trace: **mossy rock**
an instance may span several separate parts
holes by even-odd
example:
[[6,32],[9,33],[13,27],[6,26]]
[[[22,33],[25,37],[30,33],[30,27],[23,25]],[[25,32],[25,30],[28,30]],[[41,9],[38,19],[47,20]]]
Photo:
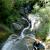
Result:
[[5,41],[9,36],[11,34],[5,31],[1,31],[0,34],[0,42],[1,42]]
[[3,25],[0,24],[0,42],[4,42],[9,36],[10,35],[12,34],[8,28]]

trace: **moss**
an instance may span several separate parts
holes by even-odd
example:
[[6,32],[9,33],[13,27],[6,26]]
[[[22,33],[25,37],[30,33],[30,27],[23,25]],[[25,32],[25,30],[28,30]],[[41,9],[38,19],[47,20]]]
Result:
[[5,7],[6,8],[9,10],[11,10],[13,8],[14,4],[14,0],[2,0]]
[[1,31],[0,34],[0,42],[3,42],[4,41],[9,37],[10,33],[3,31]]

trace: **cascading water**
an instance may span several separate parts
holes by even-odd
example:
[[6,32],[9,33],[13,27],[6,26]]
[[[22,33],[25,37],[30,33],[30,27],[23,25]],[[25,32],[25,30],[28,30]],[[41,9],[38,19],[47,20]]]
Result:
[[25,31],[30,28],[30,24],[27,19],[23,18],[21,18],[27,21],[28,23],[28,27],[24,28],[21,33],[21,37],[24,38],[25,37],[24,32]]
[[31,14],[30,15],[29,13],[28,18],[31,22],[31,30],[30,28],[31,31],[34,30],[38,29],[41,23],[42,19],[42,18],[39,17],[39,16]]
[[[27,19],[23,18],[22,19],[26,20],[28,23],[28,27],[24,28],[21,33],[21,37],[24,38],[25,37],[24,32],[25,31],[30,28],[31,31],[37,29],[38,29],[39,25],[40,27],[41,21],[40,22],[41,18],[38,16],[31,14],[30,15],[29,13],[28,18],[31,22],[31,24],[29,22]],[[31,25],[31,29],[30,26],[30,24]]]
[[[2,49],[2,50],[29,50],[27,43],[23,42],[20,41],[24,41],[23,40],[25,36],[24,31],[25,31],[30,28],[30,24],[27,19],[23,18],[21,18],[27,21],[28,22],[28,26],[22,30],[20,38],[18,37],[17,39],[17,36],[15,34],[10,36],[6,42],[5,43]],[[31,20],[32,24],[31,22],[31,30],[35,29],[34,25],[35,26],[37,26],[38,27],[40,23],[40,21],[37,21],[39,23],[36,23],[36,19],[37,20],[39,20],[39,17],[37,17],[33,15],[32,16],[28,16],[28,17],[32,17],[28,19]],[[21,49],[21,45],[23,45],[22,47]],[[26,48],[27,49],[25,49],[25,48]]]

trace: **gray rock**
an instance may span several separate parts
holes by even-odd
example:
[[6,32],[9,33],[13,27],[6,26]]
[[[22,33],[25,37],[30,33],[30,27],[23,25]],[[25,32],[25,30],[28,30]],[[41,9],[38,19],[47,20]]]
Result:
[[14,36],[17,37],[14,33],[13,35],[11,35],[5,43],[1,50],[28,50],[27,46],[25,42],[25,40],[21,39],[16,40],[18,39],[17,38],[13,38]]
[[24,27],[22,26],[24,25],[16,23],[12,23],[11,26],[12,31],[19,30],[20,30]]

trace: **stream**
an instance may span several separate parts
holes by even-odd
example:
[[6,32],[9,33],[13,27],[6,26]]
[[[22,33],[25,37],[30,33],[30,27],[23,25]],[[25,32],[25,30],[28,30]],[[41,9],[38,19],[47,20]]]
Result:
[[[41,23],[41,18],[39,16],[29,13],[31,11],[31,7],[28,5],[27,7],[24,8],[24,10],[23,10],[24,12],[21,13],[25,13],[23,14],[24,16],[26,15],[27,16],[22,18],[23,20],[27,21],[28,24],[28,26],[26,27],[21,32],[20,36],[17,36],[16,34],[13,34],[9,36],[9,38],[7,39],[7,41],[6,40],[2,48],[1,48],[1,50],[32,50],[32,43],[36,40],[34,40],[35,39],[35,33],[34,34],[30,33],[30,34],[28,34],[27,35],[25,34],[26,30],[28,30],[29,29],[31,31],[37,30],[39,27]],[[29,15],[26,15],[27,13],[29,13]],[[29,21],[31,21],[31,23]],[[31,24],[31,27],[30,27]],[[24,14],[26,14],[24,15]],[[26,9],[26,10],[25,9]]]

